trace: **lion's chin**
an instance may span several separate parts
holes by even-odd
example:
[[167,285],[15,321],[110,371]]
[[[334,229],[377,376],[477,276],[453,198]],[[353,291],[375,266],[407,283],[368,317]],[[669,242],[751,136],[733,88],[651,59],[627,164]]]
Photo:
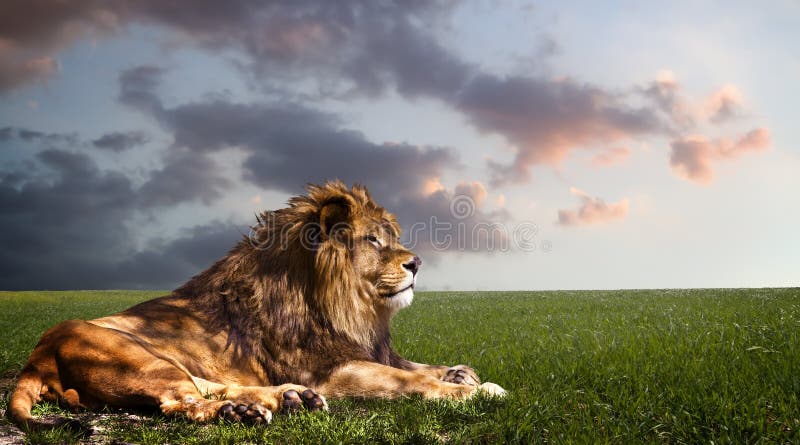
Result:
[[406,307],[412,303],[414,293],[413,286],[409,286],[404,289],[394,294],[388,295],[382,298],[383,302],[394,311],[396,311],[405,307]]

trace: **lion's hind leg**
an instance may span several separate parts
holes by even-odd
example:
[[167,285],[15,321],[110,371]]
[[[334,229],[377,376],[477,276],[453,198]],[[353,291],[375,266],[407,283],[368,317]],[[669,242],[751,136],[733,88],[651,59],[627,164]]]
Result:
[[309,388],[301,385],[287,384],[276,386],[252,386],[224,385],[193,376],[194,383],[202,393],[227,400],[235,404],[234,412],[245,412],[250,405],[259,405],[273,412],[289,413],[303,409],[310,411],[327,410],[328,406],[325,398]]
[[235,411],[234,403],[230,401],[205,399],[188,372],[180,363],[163,355],[147,343],[128,333],[82,321],[75,320],[63,323],[50,333],[54,347],[50,353],[57,371],[50,373],[58,377],[48,386],[57,390],[57,398],[72,408],[109,406],[118,408],[157,407],[166,415],[186,417],[194,421],[205,422],[222,417],[231,419],[257,422],[269,422],[272,414],[263,407],[253,406],[241,413]]

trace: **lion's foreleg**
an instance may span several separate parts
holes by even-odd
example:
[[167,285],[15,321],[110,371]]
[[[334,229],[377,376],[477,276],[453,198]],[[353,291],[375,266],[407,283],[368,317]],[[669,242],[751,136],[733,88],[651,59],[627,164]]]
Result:
[[304,408],[312,411],[328,409],[326,399],[309,388],[301,385],[287,384],[276,386],[242,386],[233,384],[229,385],[220,384],[193,376],[194,383],[204,395],[220,399],[239,401],[237,406],[255,404],[259,405],[272,412],[281,412],[285,413]]
[[335,370],[327,381],[317,388],[322,394],[331,397],[393,398],[417,394],[427,398],[438,398],[465,399],[480,391],[484,391],[492,395],[501,395],[506,392],[497,385],[489,383],[478,386],[448,382],[435,375],[440,371],[431,370],[432,374],[410,370],[400,369],[371,362],[361,361],[353,361]]
[[452,367],[437,365],[431,365],[405,361],[400,368],[431,376],[443,381],[453,383],[464,384],[474,386],[479,386],[481,381],[476,372],[470,367],[466,365],[457,365]]

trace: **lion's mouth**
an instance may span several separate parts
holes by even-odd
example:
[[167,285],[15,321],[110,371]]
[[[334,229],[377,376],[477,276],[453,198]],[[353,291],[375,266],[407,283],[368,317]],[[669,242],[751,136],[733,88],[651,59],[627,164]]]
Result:
[[385,298],[392,298],[410,289],[414,289],[414,283],[412,283],[407,286],[399,290],[389,294],[383,294],[382,297]]

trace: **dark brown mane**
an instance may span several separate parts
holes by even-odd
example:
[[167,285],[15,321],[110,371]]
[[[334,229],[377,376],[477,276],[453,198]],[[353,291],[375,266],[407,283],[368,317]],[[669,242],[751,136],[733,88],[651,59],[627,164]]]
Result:
[[[266,368],[280,373],[282,357],[290,350],[337,350],[342,361],[359,359],[388,360],[393,356],[390,344],[388,316],[377,314],[371,302],[373,289],[363,284],[352,269],[348,250],[344,243],[321,240],[320,216],[329,203],[346,203],[351,219],[379,215],[399,235],[400,228],[393,217],[374,203],[365,188],[357,186],[350,190],[339,181],[320,186],[308,186],[308,195],[291,198],[288,208],[261,213],[258,218],[259,224],[222,259],[175,291],[175,295],[192,299],[214,328],[229,332],[228,344],[240,353],[254,357]],[[284,381],[292,375],[273,375],[270,380]]]

